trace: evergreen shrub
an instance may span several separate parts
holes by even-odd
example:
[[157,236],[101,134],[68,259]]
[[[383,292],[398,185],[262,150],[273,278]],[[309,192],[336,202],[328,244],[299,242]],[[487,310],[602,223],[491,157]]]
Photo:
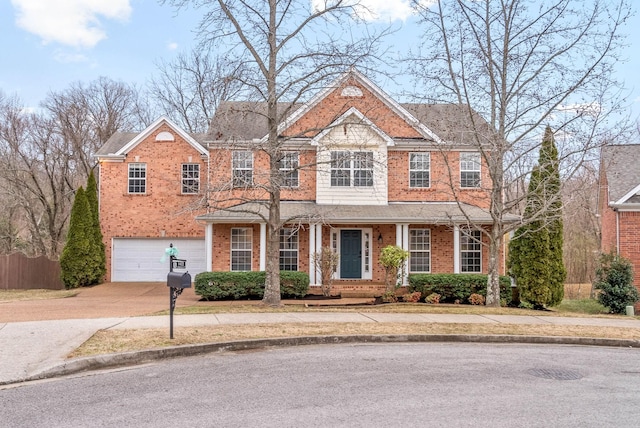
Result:
[[[487,275],[483,274],[410,274],[409,279],[408,291],[413,292],[420,291],[424,297],[435,293],[440,295],[439,303],[443,303],[468,302],[471,294],[478,294],[486,298],[487,279]],[[500,291],[501,301],[508,302],[511,300],[511,287],[510,278],[506,276],[500,276]]]
[[[262,299],[264,293],[266,273],[264,271],[256,272],[218,272],[204,272],[197,274],[194,281],[195,285],[195,293],[206,300],[252,299],[257,300]],[[294,271],[280,271],[280,285],[282,298],[289,298],[304,297],[308,292],[310,280],[307,273]]]
[[633,269],[630,261],[618,255],[610,254],[603,254],[600,259],[600,265],[596,272],[596,281],[594,287],[599,290],[598,297],[599,302],[613,313],[624,313],[627,306],[635,304],[640,298],[637,288],[633,285]]

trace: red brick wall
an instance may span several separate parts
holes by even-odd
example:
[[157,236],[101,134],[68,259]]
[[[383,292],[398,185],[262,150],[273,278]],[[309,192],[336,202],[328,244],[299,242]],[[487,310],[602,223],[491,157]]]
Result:
[[[452,201],[457,196],[461,201],[485,208],[489,207],[490,201],[489,194],[486,189],[490,180],[487,167],[483,159],[483,164],[481,168],[481,183],[485,188],[471,189],[460,189],[460,182],[459,157],[460,152],[454,151],[448,153],[438,152],[430,152],[430,187],[422,189],[409,188],[409,151],[390,151],[388,157],[388,187],[389,201]],[[450,176],[453,181],[453,187],[451,183]]]
[[[634,272],[634,284],[640,292],[640,212],[618,212],[619,220],[619,236],[620,234],[619,253],[621,256],[630,260],[633,266]],[[640,310],[640,303],[637,303],[635,308]]]
[[[164,125],[129,152],[124,162],[104,162],[100,164],[100,215],[107,260],[107,281],[110,281],[111,251],[111,239],[115,237],[204,237],[204,227],[195,221],[195,216],[204,212],[198,208],[202,195],[181,195],[181,163],[200,163],[201,188],[205,187],[207,166],[200,153],[168,127]],[[139,162],[147,164],[147,173],[146,194],[128,194],[128,164],[136,161],[136,155]],[[172,142],[155,142],[155,136],[162,131],[171,132],[177,139]]]
[[[400,138],[421,138],[420,134],[389,108],[378,98],[355,80],[346,81],[345,85],[334,90],[287,130],[285,136],[296,136],[303,135],[309,137],[313,137],[328,126],[350,108],[355,107],[389,136]],[[363,96],[359,97],[342,96],[341,94],[343,86],[356,86],[362,91]]]

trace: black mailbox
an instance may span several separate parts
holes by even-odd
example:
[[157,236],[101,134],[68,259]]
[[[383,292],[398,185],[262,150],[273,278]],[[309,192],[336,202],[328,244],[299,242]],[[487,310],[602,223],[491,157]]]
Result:
[[167,276],[167,286],[173,288],[177,288],[182,289],[187,288],[191,288],[191,275],[187,272],[169,272]]

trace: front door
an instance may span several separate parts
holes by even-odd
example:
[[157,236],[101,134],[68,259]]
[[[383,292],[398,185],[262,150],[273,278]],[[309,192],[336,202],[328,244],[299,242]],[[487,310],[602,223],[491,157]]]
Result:
[[340,279],[354,279],[362,277],[362,230],[340,230]]

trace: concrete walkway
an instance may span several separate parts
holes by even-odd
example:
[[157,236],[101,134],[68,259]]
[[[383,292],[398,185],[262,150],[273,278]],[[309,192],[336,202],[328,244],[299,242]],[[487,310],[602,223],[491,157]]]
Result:
[[[53,320],[0,323],[0,385],[55,375],[65,371],[56,371],[56,367],[64,367],[70,363],[65,357],[99,330],[108,329],[125,329],[164,328],[169,329],[169,316],[142,316],[140,317],[121,317]],[[174,327],[199,326],[208,326],[259,323],[263,324],[286,323],[327,323],[331,322],[350,323],[473,323],[496,324],[564,325],[602,326],[640,329],[640,320],[633,318],[585,318],[542,316],[423,314],[338,312],[291,312],[289,313],[231,313],[200,315],[175,315],[174,320]],[[640,346],[640,341],[635,341],[634,346]]]

